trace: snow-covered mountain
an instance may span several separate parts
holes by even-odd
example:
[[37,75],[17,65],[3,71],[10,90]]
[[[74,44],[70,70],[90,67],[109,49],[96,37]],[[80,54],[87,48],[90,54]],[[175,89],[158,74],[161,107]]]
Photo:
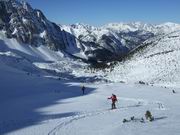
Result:
[[104,26],[102,26],[102,28],[108,29],[116,31],[127,31],[125,32],[132,31],[147,31],[155,34],[156,35],[166,34],[172,32],[177,31],[175,30],[180,30],[180,24],[179,24],[168,22],[161,24],[151,24],[139,22],[134,22],[130,23],[110,23]]
[[[146,30],[141,29],[140,26],[135,29],[134,26],[135,28],[134,24],[133,26],[123,24],[118,24],[117,28],[112,24],[110,24],[106,26],[100,27],[96,27],[83,24],[74,24],[69,26],[65,25],[60,25],[61,29],[65,30],[66,32],[70,33],[75,36],[75,42],[74,46],[76,46],[82,50],[86,56],[90,59],[99,60],[104,60],[102,61],[108,60],[119,59],[125,55],[131,50],[138,46],[139,45],[144,41],[154,36],[154,33],[151,32]],[[118,28],[119,25],[124,25],[120,27],[119,26]]]
[[24,1],[20,2],[16,0],[4,0],[0,1],[0,30],[5,31],[6,36],[9,38],[13,38],[17,39],[17,41],[22,43],[29,44],[32,46],[37,46],[35,47],[42,45],[48,46],[50,49],[55,50],[64,49],[65,47],[64,43],[63,42],[62,34],[60,29],[56,24],[49,21],[40,10],[34,9],[26,2]]
[[[131,29],[127,32],[122,29],[117,29],[117,31],[113,30],[108,30],[108,28],[96,28],[92,26],[78,25],[65,26],[59,27],[54,23],[49,21],[40,10],[34,9],[26,2],[21,2],[14,0],[7,0],[5,1],[0,1],[0,30],[5,32],[6,36],[9,38],[15,38],[19,42],[24,44],[28,44],[32,46],[38,47],[42,45],[46,46],[52,50],[56,51],[60,51],[69,55],[81,58],[88,60],[91,59],[96,61],[98,60],[102,60],[104,61],[112,59],[117,59],[123,56],[128,52],[135,47],[140,44],[145,40],[153,36],[153,33],[146,31],[141,30],[140,27],[136,24],[133,25]],[[139,27],[139,29],[134,30],[135,25],[137,25],[136,27]]]
[[60,51],[54,51],[45,46],[42,45],[38,47],[32,46],[25,44],[20,43],[15,39],[11,39],[7,38],[4,32],[0,32],[0,62],[1,66],[7,66],[16,70],[20,70],[18,71],[23,72],[26,74],[34,74],[34,75],[47,77],[48,76],[52,78],[56,78],[61,79],[59,78],[65,79],[65,78],[69,79],[73,79],[73,77],[72,73],[77,70],[77,72],[87,65],[87,64],[81,61],[77,60],[67,57]]
[[66,32],[70,33],[76,37],[73,41],[73,45],[69,40],[69,44],[71,44],[71,46],[75,46],[75,48],[80,48],[80,49],[88,58],[92,58],[102,60],[115,59],[119,59],[142,44],[143,44],[143,42],[154,37],[159,36],[163,36],[167,34],[175,31],[180,30],[180,24],[170,23],[166,23],[158,25],[152,24],[148,24],[139,22],[136,22],[132,23],[111,23],[101,27],[96,27],[84,24],[79,23],[71,25],[60,25],[61,29],[65,30]]
[[41,46],[45,46],[54,51],[60,51],[65,54],[86,60],[101,61],[111,61],[116,59],[120,59],[126,55],[135,48],[139,46],[145,41],[153,37],[166,34],[174,31],[180,29],[180,25],[172,23],[167,23],[159,25],[155,25],[137,22],[131,23],[111,23],[101,27],[96,27],[88,25],[83,24],[63,25],[57,25],[47,19],[41,11],[37,9],[33,9],[27,2],[20,2],[16,0],[2,0],[0,3],[0,30],[4,32],[8,38],[15,38],[18,42],[32,46],[38,47]]
[[130,54],[129,55],[124,61],[116,65],[114,69],[111,73],[107,73],[107,77],[111,80],[119,82],[119,81],[130,82],[137,82],[142,81],[153,84],[156,84],[175,87],[175,86],[179,87],[180,73],[180,61],[179,63],[180,57],[180,31],[178,31],[169,34],[163,37],[157,37],[153,39],[149,40],[144,43],[144,46],[140,47]]

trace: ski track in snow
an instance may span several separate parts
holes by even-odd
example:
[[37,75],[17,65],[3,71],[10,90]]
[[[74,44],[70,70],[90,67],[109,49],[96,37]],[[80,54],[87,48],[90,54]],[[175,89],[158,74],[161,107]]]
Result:
[[[97,116],[98,115],[102,115],[104,114],[116,112],[123,109],[127,109],[133,107],[138,107],[150,105],[155,105],[157,110],[166,110],[165,106],[162,102],[158,101],[150,101],[142,99],[127,98],[123,97],[120,99],[126,101],[132,101],[136,103],[132,105],[123,106],[119,107],[115,110],[105,109],[107,110],[99,110],[88,112],[77,113],[77,115],[71,116],[65,118],[61,118],[60,121],[62,121],[62,122],[52,129],[48,134],[49,135],[55,135],[61,128],[66,126],[70,124],[75,121],[89,117]],[[34,119],[32,118],[27,118],[29,119],[19,120],[15,120],[1,121],[0,124],[0,134],[1,132],[1,131],[10,129],[15,127],[19,127],[19,126],[34,122]],[[56,120],[59,118],[55,116],[44,116],[40,118],[38,118],[42,121],[39,123],[44,123],[49,122],[56,119]]]
[[98,115],[102,115],[108,113],[121,110],[123,108],[121,108],[114,110],[109,110],[111,109],[108,110],[96,111],[83,114],[83,113],[78,115],[72,116],[64,119],[66,120],[58,125],[47,134],[49,135],[55,135],[57,131],[61,129],[63,127],[67,125],[72,123],[73,122],[84,118],[91,117]]
[[109,109],[107,110],[101,110],[89,112],[82,113],[76,114],[78,115],[67,117],[59,120],[63,120],[63,122],[62,122],[52,129],[48,134],[49,135],[54,135],[58,134],[59,130],[64,127],[72,123],[72,122],[80,120],[86,118],[95,116],[99,115],[103,115],[109,113],[118,112],[118,111],[123,109],[127,109],[131,107],[138,107],[150,105],[155,105],[158,107],[155,109],[162,110],[166,110],[165,106],[162,102],[158,101],[152,101],[150,102],[146,100],[141,99],[125,98],[121,98],[124,100],[128,101],[132,101],[137,102],[137,103],[133,105],[129,105],[125,107],[120,107],[114,110]]

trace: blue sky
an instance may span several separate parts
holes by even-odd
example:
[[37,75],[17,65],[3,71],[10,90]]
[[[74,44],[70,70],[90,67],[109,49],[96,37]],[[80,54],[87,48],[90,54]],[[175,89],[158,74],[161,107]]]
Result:
[[37,8],[43,11],[46,16],[48,19],[57,23],[64,24],[70,24],[77,23],[79,22],[97,26],[103,25],[112,22],[133,22],[138,21],[150,23],[157,23],[155,24],[166,22],[171,22],[180,23],[180,0],[25,0],[27,1],[31,4],[33,8]]

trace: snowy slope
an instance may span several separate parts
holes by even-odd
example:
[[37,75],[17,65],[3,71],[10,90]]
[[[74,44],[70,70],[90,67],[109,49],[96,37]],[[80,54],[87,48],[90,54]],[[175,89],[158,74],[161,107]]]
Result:
[[[0,134],[10,133],[12,131],[25,128],[25,127],[29,127],[38,124],[42,120],[55,119],[71,115],[74,113],[68,113],[68,112],[61,115],[56,114],[48,115],[45,114],[39,110],[42,106],[43,107],[55,104],[58,99],[65,99],[69,97],[73,97],[78,96],[78,92],[76,87],[70,85],[63,82],[58,81],[44,78],[43,76],[37,76],[37,74],[27,74],[21,71],[6,65],[0,61],[0,81],[1,79],[0,90],[1,93],[0,98],[0,106],[1,110],[0,117]],[[72,93],[73,90],[77,91],[77,93]],[[25,133],[26,134],[30,133],[31,134],[35,134],[32,132]],[[58,94],[61,93],[60,95]],[[14,134],[13,132],[11,133]]]
[[[157,135],[161,134],[166,135],[179,135],[180,130],[179,129],[180,124],[179,113],[179,109],[180,89],[175,89],[176,93],[172,94],[172,88],[168,88],[152,87],[144,85],[131,85],[116,83],[111,83],[107,84],[103,83],[79,83],[82,82],[89,82],[96,79],[94,75],[109,79],[113,81],[124,80],[118,76],[122,65],[117,66],[115,70],[108,76],[102,72],[90,73],[85,69],[87,65],[82,62],[67,58],[60,53],[54,53],[47,48],[41,49],[20,44],[13,39],[7,39],[1,32],[0,47],[0,94],[0,134],[13,135],[57,135],[61,134],[68,135],[93,135],[91,134],[107,135],[111,134],[116,135],[153,135]],[[157,42],[157,40],[153,40],[155,46],[149,46],[140,53],[135,53],[133,58],[131,60],[132,64],[136,63],[136,58],[141,59],[144,64],[145,60],[144,57],[148,57],[153,62],[153,57],[162,55],[158,51],[178,50],[179,36],[178,38],[179,32],[169,35]],[[137,122],[124,123],[122,122],[124,118],[129,119],[133,116],[138,119],[144,116],[145,110],[150,110],[155,118],[155,121],[142,123],[137,121]],[[111,103],[107,98],[114,92],[118,97],[117,110],[109,110]],[[86,94],[82,96],[81,86],[86,85]],[[174,53],[172,58],[168,54],[166,58],[171,58],[173,62],[174,56],[178,57],[178,53]],[[40,69],[55,71],[58,73],[45,72]],[[163,57],[158,57],[161,62],[163,62],[164,55]],[[137,66],[134,71],[139,71],[139,66]],[[132,82],[137,80],[131,76]],[[127,73],[127,67],[122,70]],[[55,60],[57,62],[51,62]],[[62,81],[66,78],[66,81]],[[175,86],[178,86],[177,82]]]
[[89,70],[81,71],[81,74],[84,74],[84,76],[91,76],[95,75],[100,78],[104,79],[104,81],[111,82],[116,82],[135,83],[144,82],[148,84],[153,85],[176,87],[180,87],[180,77],[179,79],[180,73],[180,63],[179,61],[180,57],[179,53],[180,47],[180,31],[175,31],[177,32],[172,32],[168,34],[162,35],[157,36],[145,41],[142,45],[133,50],[130,54],[125,57],[122,62],[117,62],[117,64],[109,63],[107,64],[112,65],[110,68],[104,69],[98,69],[90,68]]
[[177,86],[179,87],[180,65],[179,59],[180,59],[179,51],[180,49],[180,32],[178,31],[179,32],[174,32],[165,36],[162,38],[157,38],[152,40],[146,41],[147,45],[149,42],[150,44],[142,49],[140,49],[134,53],[133,53],[131,57],[124,62],[122,62],[116,66],[113,72],[108,74],[108,78],[113,80],[116,81],[135,82],[142,81],[154,84],[164,85]]
[[[178,93],[173,94],[171,89],[138,85],[112,84],[85,84],[86,88],[86,95],[82,96],[80,88],[82,84],[65,81],[59,81],[36,76],[30,76],[3,64],[0,62],[1,65],[0,70],[1,78],[0,93],[1,91],[0,100],[0,106],[1,110],[0,117],[0,134],[13,135],[56,135],[60,134],[65,135],[83,135],[85,134],[90,135],[94,134],[105,135],[111,134],[116,135],[131,135],[157,135],[161,134],[166,135],[178,135],[180,131],[179,107],[180,103],[179,88],[174,90]],[[122,123],[124,118],[129,119],[133,116],[138,119],[144,116],[145,110],[150,110],[155,118],[155,121],[142,123],[138,122]],[[110,93],[114,93],[118,96],[117,110],[109,110],[111,103],[107,98],[112,94]]]
[[[107,135],[111,134],[116,135],[161,135],[179,135],[180,131],[179,104],[180,94],[180,61],[179,63],[180,55],[180,24],[168,23],[157,25],[145,24],[137,22],[133,23],[112,23],[98,28],[92,26],[81,24],[77,24],[69,26],[64,25],[59,27],[63,30],[61,31],[55,24],[48,21],[40,11],[32,9],[25,1],[24,4],[12,0],[14,4],[5,5],[8,7],[0,6],[0,16],[2,20],[8,20],[10,27],[0,22],[0,76],[0,134],[15,135],[64,135],[92,135],[96,134],[103,135]],[[117,58],[133,51],[125,61],[114,66],[114,69],[107,69],[96,71],[92,70],[88,70],[88,64],[71,56],[75,56],[84,59],[106,60],[112,58]],[[138,122],[122,123],[124,118],[128,119],[133,116],[138,119],[144,116],[145,110],[150,110],[155,118],[155,121],[142,123]],[[109,110],[111,103],[107,98],[114,92],[118,97],[117,110]],[[12,13],[13,15],[8,19],[4,13],[4,9]],[[81,86],[86,85],[85,95],[82,95]],[[139,80],[154,86],[139,85]],[[16,25],[16,18],[20,18],[20,25]],[[164,86],[169,86],[169,88],[156,87],[157,85]],[[13,13],[12,10],[19,11],[19,15]],[[114,83],[101,83],[106,81]],[[173,88],[177,93],[172,93]],[[122,84],[118,82],[124,82],[127,84]],[[37,26],[37,31],[33,27]],[[139,48],[140,45],[146,46]],[[8,33],[11,38],[7,37]]]
[[[34,47],[27,44],[23,44],[18,42],[14,39],[9,39],[5,36],[4,32],[0,32],[0,62],[10,67],[18,70],[28,74],[32,74],[44,76],[54,78],[68,79],[72,79],[75,78],[74,72],[78,74],[78,71],[83,69],[83,68],[87,67],[87,64],[79,60],[70,57],[64,53],[60,51],[55,52],[50,49],[49,48],[44,46]],[[80,75],[76,77],[83,77],[84,76]]]

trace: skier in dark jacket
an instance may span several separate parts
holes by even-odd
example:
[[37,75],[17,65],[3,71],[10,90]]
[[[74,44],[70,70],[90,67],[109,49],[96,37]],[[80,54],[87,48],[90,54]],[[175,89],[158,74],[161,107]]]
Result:
[[149,110],[147,110],[145,114],[145,116],[146,120],[153,121],[154,119],[154,118]]
[[107,99],[111,99],[112,101],[112,109],[116,109],[116,104],[114,103],[118,100],[117,99],[116,95],[112,94],[112,96]]
[[81,89],[83,93],[84,95],[85,93],[85,86],[83,85]]

